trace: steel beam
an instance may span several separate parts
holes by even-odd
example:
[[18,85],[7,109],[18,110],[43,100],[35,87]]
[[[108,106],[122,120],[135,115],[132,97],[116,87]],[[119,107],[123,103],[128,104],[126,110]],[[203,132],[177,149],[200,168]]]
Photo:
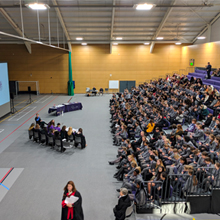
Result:
[[39,44],[45,46],[51,47],[56,49],[60,49],[65,51],[69,51],[69,50],[62,48],[56,46],[43,43],[38,41],[32,40],[28,38],[22,37],[7,33],[0,31],[0,35],[2,35],[14,38],[21,40],[23,40],[25,42]]
[[193,43],[197,40],[197,38],[203,34],[208,28],[208,25],[210,25],[214,24],[214,22],[218,20],[220,17],[220,13],[218,13],[211,21],[209,24],[204,27],[200,33],[192,40],[192,44]]
[[[25,36],[26,37],[24,33],[22,32],[18,26],[12,19],[6,11],[2,8],[0,8],[0,12],[7,21],[12,27],[19,35],[20,36],[24,38],[23,36]],[[26,41],[24,41],[24,43],[26,47],[26,48],[31,55],[31,43]]]
[[[165,14],[161,22],[154,35],[152,39],[153,40],[157,38],[160,33],[160,32],[165,24],[167,20],[173,9],[173,7],[170,7]],[[178,0],[173,0],[170,5],[171,6],[175,6],[175,5],[177,1]],[[150,53],[154,53],[153,52],[154,44],[150,50]]]

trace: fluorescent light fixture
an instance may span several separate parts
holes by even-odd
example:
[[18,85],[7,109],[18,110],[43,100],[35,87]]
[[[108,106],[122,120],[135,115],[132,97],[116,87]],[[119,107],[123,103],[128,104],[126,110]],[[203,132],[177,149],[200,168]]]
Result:
[[83,40],[83,38],[81,37],[77,37],[76,40]]
[[37,43],[42,44],[44,44],[42,42],[38,41],[37,42]]
[[178,45],[181,45],[183,43],[180,42],[178,42],[174,44]]
[[122,40],[124,38],[120,37],[116,37],[116,40]]
[[144,44],[144,45],[148,45],[151,44],[147,42],[145,43]]
[[81,43],[81,45],[86,46],[88,44],[86,43]]
[[161,37],[158,37],[155,39],[159,40],[163,40],[165,38]]
[[53,45],[51,45],[51,47],[56,47]]
[[196,38],[198,39],[202,40],[200,39],[205,39],[207,37],[201,36]]
[[26,7],[28,7],[34,10],[45,10],[49,8],[50,7],[46,4],[40,3],[32,3],[30,4],[26,4]]
[[152,4],[149,4],[146,3],[142,4],[137,4],[133,6],[137,9],[135,10],[150,10],[156,5]]
[[117,43],[113,43],[113,45],[117,46],[119,44]]

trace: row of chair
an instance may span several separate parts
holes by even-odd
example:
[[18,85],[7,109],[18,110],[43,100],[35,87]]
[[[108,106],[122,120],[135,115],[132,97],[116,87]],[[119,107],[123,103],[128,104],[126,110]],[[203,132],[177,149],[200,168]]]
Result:
[[61,153],[62,152],[64,147],[66,149],[73,148],[74,145],[77,146],[81,147],[81,138],[79,137],[74,137],[72,133],[70,136],[67,136],[67,139],[55,138],[54,135],[47,134],[43,133],[41,133],[38,131],[33,129],[28,131],[29,137],[29,139],[32,139],[33,137],[33,141],[37,142],[41,144],[45,144],[49,145],[53,147],[55,147],[55,146],[61,149]]

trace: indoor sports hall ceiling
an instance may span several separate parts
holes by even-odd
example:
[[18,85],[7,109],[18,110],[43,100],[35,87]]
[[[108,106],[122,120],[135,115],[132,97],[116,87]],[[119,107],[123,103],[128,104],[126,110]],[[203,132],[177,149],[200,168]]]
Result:
[[[86,42],[92,44],[116,42],[125,43],[140,43],[156,41],[165,42],[171,42],[179,41],[187,43],[192,43],[201,32],[208,27],[209,24],[219,17],[220,9],[220,0],[140,0],[51,0],[39,0],[39,3],[44,3],[48,5],[50,9],[37,11],[26,7],[26,4],[36,2],[31,0],[0,0],[0,31],[5,33],[27,38],[32,40],[59,45],[69,43],[75,44],[76,43]],[[6,35],[0,34],[0,43],[18,43],[23,42],[22,39],[15,38],[10,35]],[[147,11],[136,10],[133,6],[142,3],[151,3],[155,5],[151,10]],[[77,36],[84,39],[81,41],[76,41]],[[157,37],[163,37],[163,40],[157,40]],[[117,37],[123,38],[117,41]]]

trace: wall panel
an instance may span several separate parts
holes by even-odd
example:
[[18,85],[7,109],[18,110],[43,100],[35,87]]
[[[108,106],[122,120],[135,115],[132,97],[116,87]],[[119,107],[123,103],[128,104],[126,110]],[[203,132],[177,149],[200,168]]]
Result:
[[8,62],[9,70],[9,80],[22,81],[39,81],[40,93],[51,93],[51,91],[54,93],[67,93],[68,71],[68,52],[63,51],[39,45],[32,45],[32,54],[28,53],[24,45],[6,45],[0,44],[0,62],[4,61]]

